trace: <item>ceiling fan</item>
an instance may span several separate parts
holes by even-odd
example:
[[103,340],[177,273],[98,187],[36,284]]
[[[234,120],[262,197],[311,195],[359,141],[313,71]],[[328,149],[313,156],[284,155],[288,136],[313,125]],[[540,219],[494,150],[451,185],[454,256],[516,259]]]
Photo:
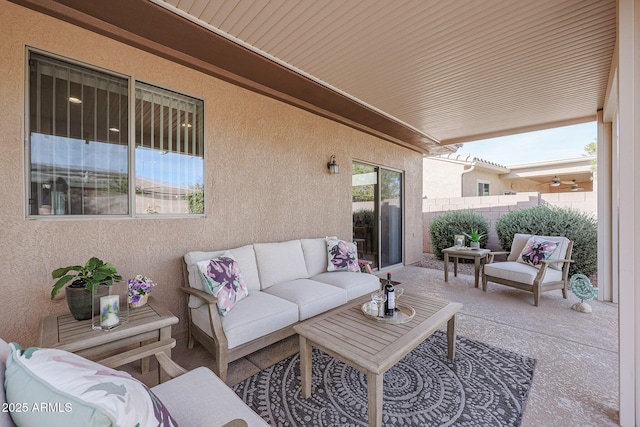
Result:
[[553,176],[555,177],[551,180],[550,186],[555,187],[557,187],[561,185],[561,184],[570,185],[575,184],[575,180],[569,181],[561,181],[557,176]]

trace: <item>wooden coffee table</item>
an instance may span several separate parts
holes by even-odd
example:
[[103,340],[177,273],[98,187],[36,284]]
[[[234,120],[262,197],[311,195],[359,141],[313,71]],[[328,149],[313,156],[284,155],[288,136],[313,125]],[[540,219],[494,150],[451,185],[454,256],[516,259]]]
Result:
[[470,259],[474,260],[474,268],[475,288],[479,288],[479,274],[482,261],[486,259],[487,255],[492,252],[488,249],[483,249],[459,248],[454,246],[449,248],[443,249],[442,251],[444,255],[444,276],[445,282],[448,282],[449,259],[450,257],[454,259],[454,276],[457,277],[458,259]]
[[339,360],[365,373],[367,377],[369,426],[382,426],[383,388],[383,374],[434,332],[446,323],[447,327],[448,355],[449,359],[455,358],[456,313],[462,308],[462,304],[416,294],[404,294],[400,299],[400,304],[413,306],[416,313],[412,320],[406,323],[396,324],[380,322],[367,317],[361,310],[362,304],[369,301],[369,297],[364,297],[311,319],[293,327],[300,340],[300,361],[302,393],[305,398],[309,398],[311,394],[312,364],[312,347],[316,347]]

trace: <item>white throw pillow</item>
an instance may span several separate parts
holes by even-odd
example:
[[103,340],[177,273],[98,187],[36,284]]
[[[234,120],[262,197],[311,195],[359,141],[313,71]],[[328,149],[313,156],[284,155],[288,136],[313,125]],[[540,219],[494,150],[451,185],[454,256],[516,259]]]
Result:
[[44,426],[63,425],[68,427],[103,426],[173,426],[177,425],[162,402],[151,391],[148,387],[125,372],[108,368],[72,353],[58,349],[38,348],[23,349],[15,343],[10,343],[11,351],[7,360],[5,385],[7,402],[21,409],[12,412],[12,417],[16,425],[39,425]]
[[234,307],[236,303],[248,296],[248,289],[242,277],[239,266],[232,254],[228,250],[220,256],[207,261],[201,261],[197,263],[203,285],[204,290],[217,298],[217,306],[220,314],[224,316]]
[[357,247],[354,243],[341,240],[334,237],[327,237],[328,264],[327,271],[345,271],[359,272],[360,270],[357,253]]

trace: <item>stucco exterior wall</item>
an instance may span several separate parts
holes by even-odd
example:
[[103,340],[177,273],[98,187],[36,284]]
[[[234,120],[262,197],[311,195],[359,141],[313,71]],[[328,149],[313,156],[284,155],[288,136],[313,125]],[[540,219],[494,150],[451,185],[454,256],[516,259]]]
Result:
[[[182,320],[174,329],[174,335],[185,332],[186,302],[178,289],[182,283],[182,257],[187,251],[231,248],[251,243],[333,235],[349,240],[352,236],[350,163],[354,158],[405,171],[405,263],[419,262],[422,255],[422,155],[280,102],[246,90],[115,41],[13,4],[0,0],[0,37],[2,41],[0,115],[0,178],[2,182],[0,212],[1,245],[0,254],[0,336],[8,341],[17,340],[23,345],[37,345],[41,316],[68,311],[63,297],[51,302],[49,295],[52,286],[51,271],[58,267],[82,263],[94,255],[114,264],[126,279],[141,272],[160,283],[152,294]],[[205,218],[170,219],[154,218],[27,220],[25,213],[25,172],[24,127],[25,65],[26,45],[140,79],[146,82],[205,99]],[[326,164],[333,153],[341,167],[340,175],[328,175]]]
[[459,163],[447,162],[435,159],[425,158],[423,166],[423,182],[422,197],[429,199],[433,199],[450,197],[453,195],[461,195],[462,187],[461,175],[465,168],[463,164]]

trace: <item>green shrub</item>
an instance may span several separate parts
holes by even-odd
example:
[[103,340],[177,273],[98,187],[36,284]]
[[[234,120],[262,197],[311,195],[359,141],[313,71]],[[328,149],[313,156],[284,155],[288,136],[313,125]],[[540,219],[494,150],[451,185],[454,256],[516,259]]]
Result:
[[456,234],[471,233],[472,229],[477,229],[480,234],[486,234],[480,240],[481,247],[486,246],[489,225],[485,218],[481,215],[472,211],[452,211],[434,218],[430,226],[430,232],[433,252],[437,259],[444,259],[442,250],[454,245],[454,239]]
[[572,258],[575,262],[571,264],[569,275],[580,273],[589,277],[597,273],[597,221],[592,215],[568,208],[540,206],[508,213],[497,220],[495,227],[502,249],[509,251],[514,234],[519,233],[549,236],[564,236],[574,242],[572,254]]

